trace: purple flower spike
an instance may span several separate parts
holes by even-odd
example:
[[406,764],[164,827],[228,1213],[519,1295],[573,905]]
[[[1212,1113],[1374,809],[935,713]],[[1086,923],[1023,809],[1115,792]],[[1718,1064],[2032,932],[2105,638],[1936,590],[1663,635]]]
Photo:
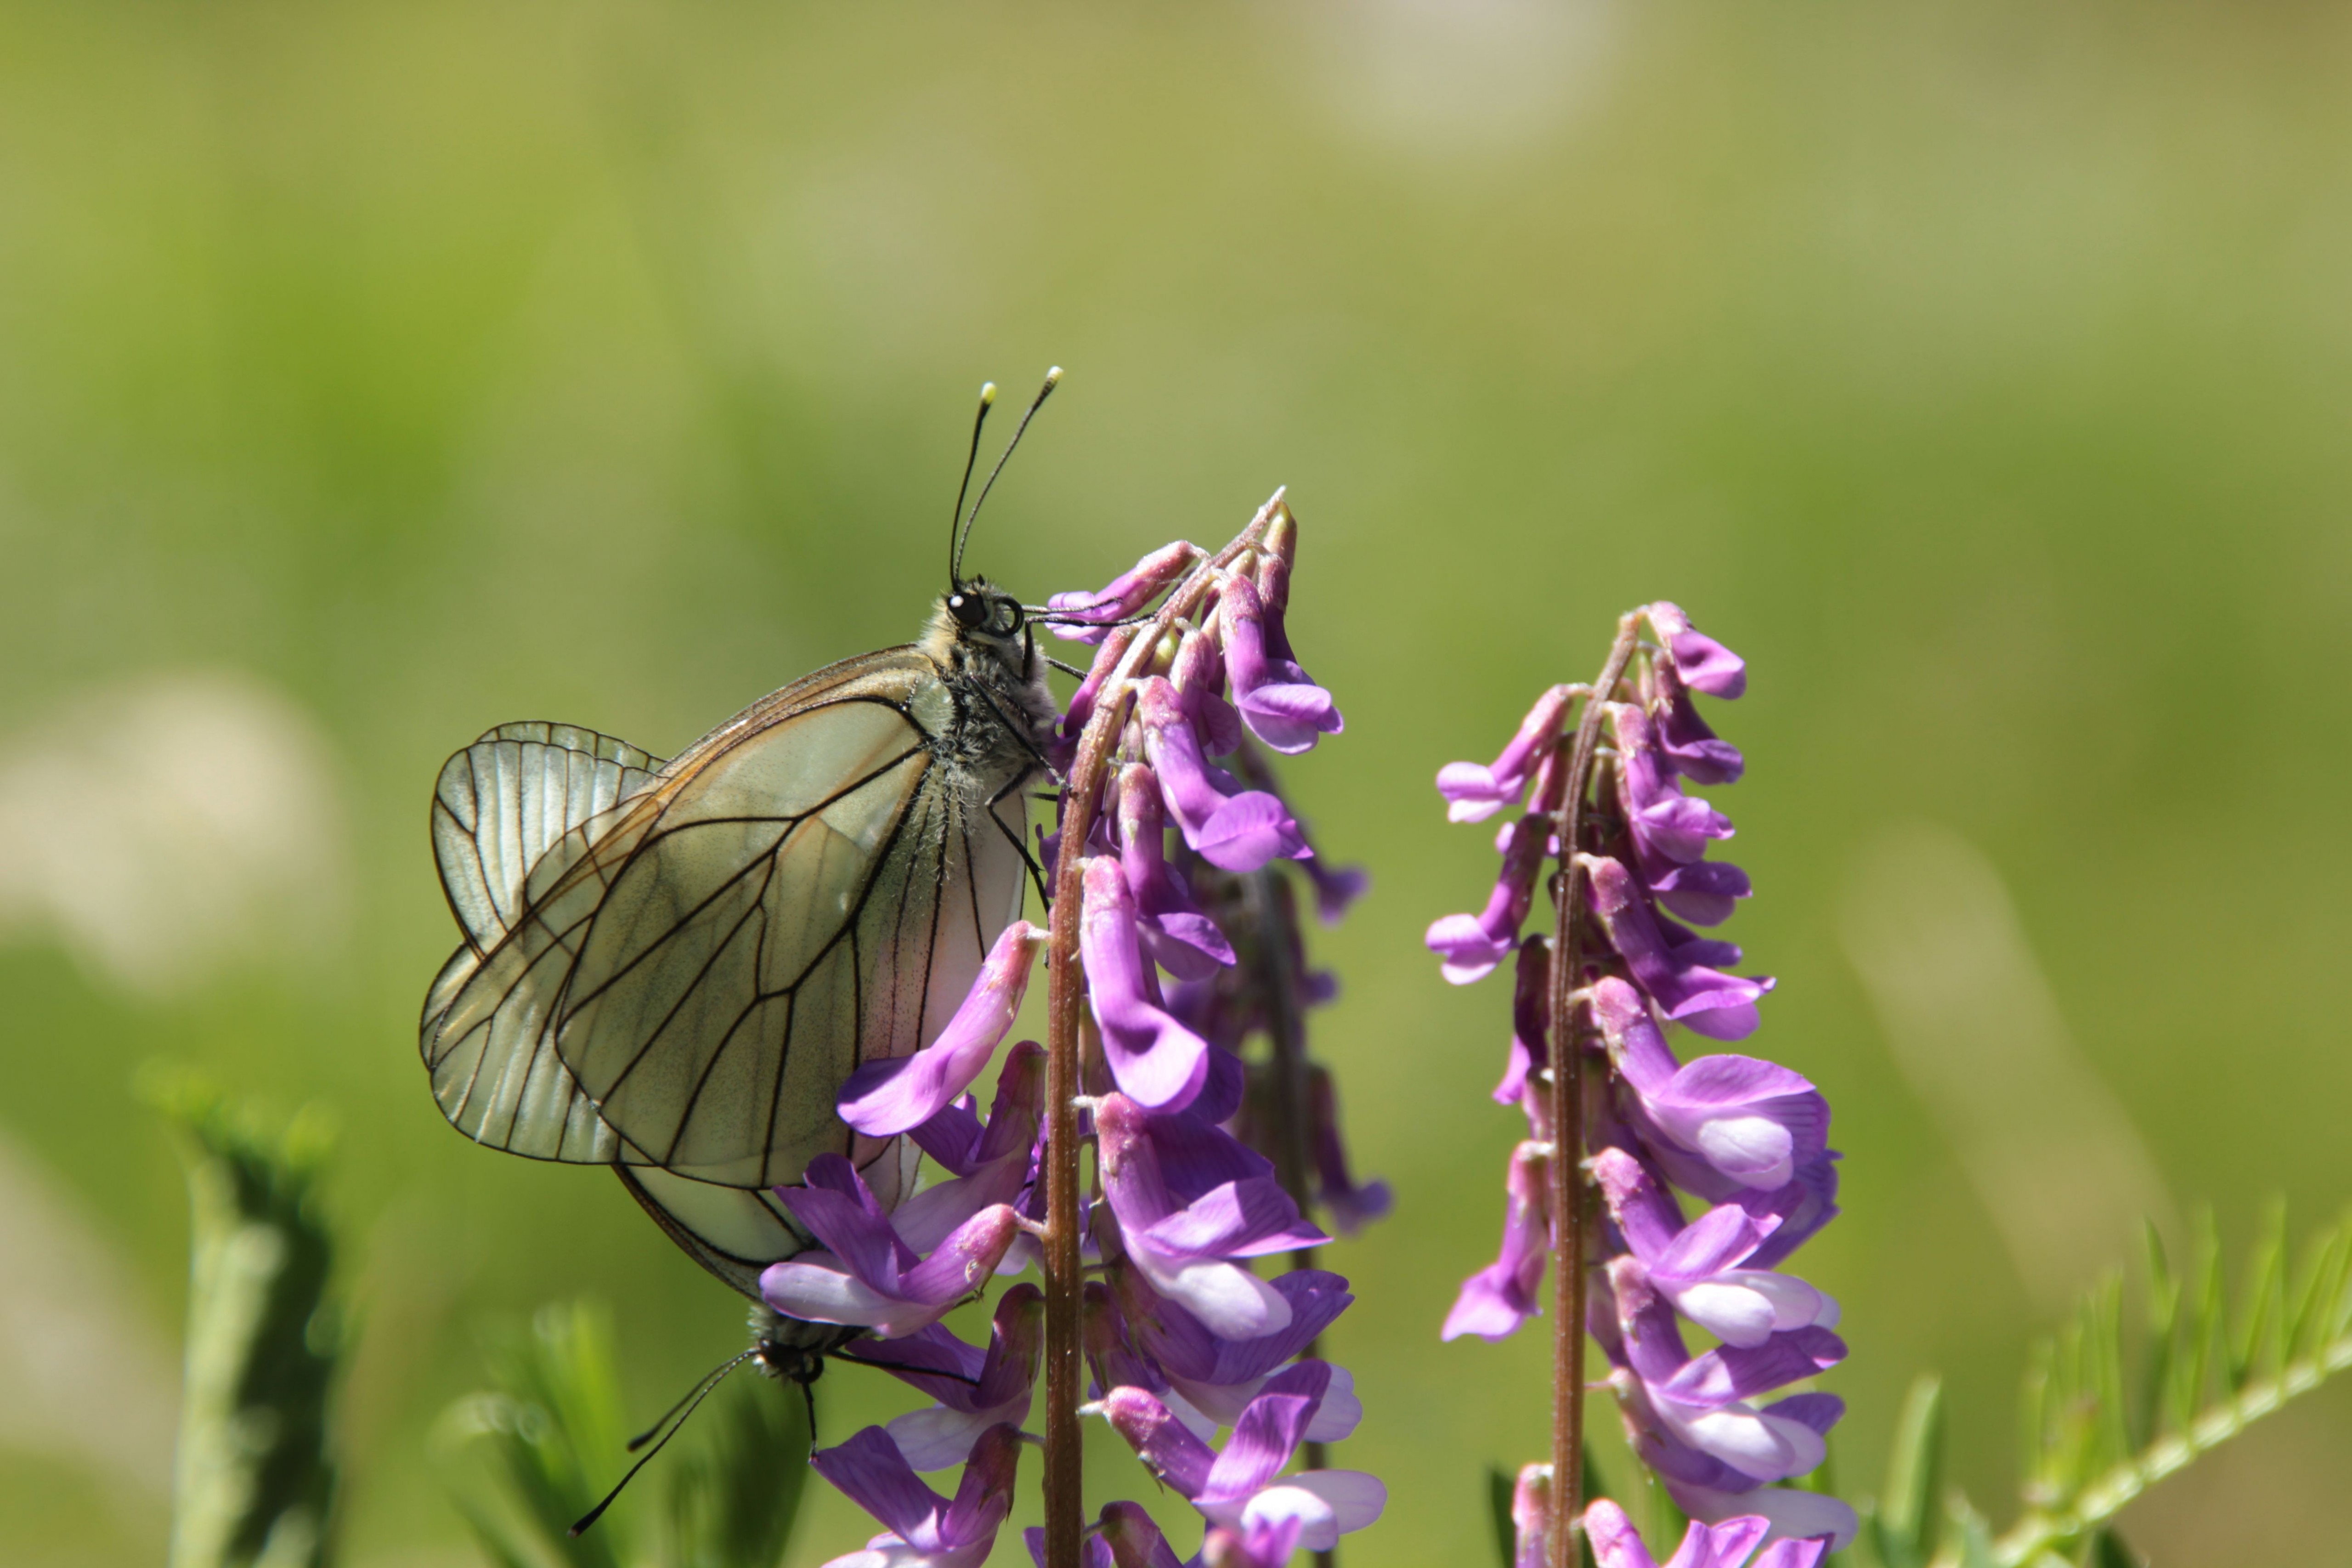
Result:
[[1199,740],[1183,713],[1181,696],[1165,678],[1154,677],[1143,682],[1138,700],[1147,757],[1159,776],[1169,810],[1193,851],[1221,868],[1241,874],[1257,869],[1276,858],[1305,858],[1310,854],[1295,821],[1279,798],[1264,791],[1243,791],[1230,776],[1210,769],[1202,756]]
[[[1759,1544],[1766,1540],[1772,1522],[1754,1510],[1715,1525],[1694,1521],[1682,1544],[1664,1568],[1813,1568],[1829,1545],[1821,1541],[1787,1541],[1769,1547],[1750,1563]],[[1584,1514],[1584,1531],[1600,1568],[1660,1568],[1625,1514],[1616,1504],[1604,1499],[1593,1501]]]
[[1135,903],[1141,942],[1163,969],[1179,980],[1205,980],[1235,962],[1233,949],[1222,931],[1201,909],[1164,858],[1164,807],[1157,778],[1147,765],[1134,763],[1121,772],[1118,793],[1121,866]]
[[843,1444],[812,1455],[810,1463],[821,1475],[887,1528],[863,1550],[831,1560],[824,1568],[979,1568],[987,1559],[1011,1503],[1021,1440],[1014,1426],[991,1427],[976,1443],[953,1500],[943,1499],[919,1480],[882,1427],[866,1427]]
[[1607,928],[1609,938],[1643,991],[1659,1003],[1668,1017],[1707,1037],[1725,1040],[1742,1039],[1759,1026],[1756,1001],[1773,987],[1770,978],[1736,976],[1684,958],[1669,947],[1637,879],[1614,858],[1582,856],[1588,873],[1591,907]]
[[971,990],[933,1043],[908,1057],[867,1063],[855,1070],[844,1084],[837,1108],[842,1120],[856,1131],[875,1136],[889,1136],[914,1129],[957,1099],[985,1068],[1019,1011],[1036,954],[1044,947],[1046,932],[1028,922],[1016,921],[997,938]]
[[1426,930],[1424,943],[1442,957],[1442,975],[1454,984],[1470,984],[1490,973],[1517,945],[1520,928],[1528,917],[1552,826],[1549,817],[1533,812],[1512,824],[1503,852],[1503,866],[1485,910],[1476,915],[1457,914],[1442,917]]
[[1523,720],[1514,738],[1491,765],[1454,762],[1439,770],[1436,787],[1449,804],[1448,819],[1454,822],[1482,821],[1507,806],[1518,805],[1538,763],[1553,750],[1559,737],[1562,716],[1574,689],[1558,685],[1542,695]]
[[1102,641],[1109,624],[1132,616],[1181,577],[1200,554],[1198,548],[1181,541],[1171,543],[1139,560],[1135,566],[1097,593],[1074,592],[1053,595],[1048,600],[1048,609],[1060,624],[1052,626],[1056,637],[1090,643]]
[[777,1188],[777,1195],[827,1251],[770,1266],[761,1277],[761,1296],[774,1310],[806,1321],[866,1326],[882,1339],[901,1337],[931,1324],[984,1282],[1019,1231],[1015,1211],[1002,1203],[984,1208],[947,1235],[927,1258],[918,1258],[846,1159],[828,1152],[811,1161],[801,1186]]
[[1549,1154],[1544,1145],[1524,1142],[1513,1154],[1507,1178],[1507,1207],[1501,1252],[1497,1261],[1465,1280],[1442,1331],[1442,1339],[1449,1341],[1467,1333],[1496,1342],[1515,1333],[1538,1311],[1537,1298],[1551,1241],[1548,1181]]
[[1755,1058],[1728,1055],[1703,1057],[1685,1068],[1677,1063],[1638,992],[1621,979],[1606,976],[1592,987],[1591,1012],[1620,1072],[1633,1090],[1643,1118],[1671,1144],[1697,1156],[1734,1185],[1769,1194],[1791,1181],[1798,1166],[1820,1161],[1825,1153],[1829,1112],[1826,1100],[1809,1080],[1785,1067]]
[[1136,910],[1124,870],[1118,860],[1097,856],[1085,863],[1080,941],[1094,1014],[1102,1033],[1106,1058],[1122,1091],[1148,1108],[1178,1107],[1190,1103],[1201,1091],[1210,1067],[1207,1043],[1167,1013],[1157,993],[1156,980],[1143,963]]
[[1220,611],[1235,701],[1244,723],[1271,749],[1292,755],[1311,749],[1321,735],[1342,732],[1345,723],[1329,692],[1311,682],[1295,662],[1270,658],[1266,634],[1266,611],[1253,583],[1239,576],[1223,585]]
[[1684,684],[1693,690],[1726,700],[1740,698],[1746,688],[1745,663],[1740,658],[1713,639],[1693,630],[1687,615],[1675,605],[1661,601],[1646,606],[1644,614],[1664,641]]
[[1036,1287],[1022,1283],[1001,1297],[993,1317],[990,1344],[984,1353],[937,1325],[895,1341],[857,1341],[840,1353],[882,1369],[937,1400],[933,1406],[893,1418],[886,1428],[912,1469],[929,1472],[966,1461],[982,1433],[1001,1423],[1018,1426],[1028,1413],[1043,1342],[1044,1298]]
[[1096,1110],[1102,1184],[1128,1256],[1158,1292],[1185,1307],[1212,1332],[1225,1339],[1249,1340],[1287,1329],[1294,1315],[1286,1297],[1233,1260],[1317,1245],[1330,1239],[1300,1216],[1295,1204],[1269,1173],[1228,1180],[1184,1202],[1178,1192],[1190,1165],[1214,1151],[1186,1148],[1186,1139],[1211,1133],[1231,1145],[1231,1137],[1210,1126],[1194,1132],[1182,1116],[1151,1117],[1126,1096],[1115,1094],[1101,1100]]

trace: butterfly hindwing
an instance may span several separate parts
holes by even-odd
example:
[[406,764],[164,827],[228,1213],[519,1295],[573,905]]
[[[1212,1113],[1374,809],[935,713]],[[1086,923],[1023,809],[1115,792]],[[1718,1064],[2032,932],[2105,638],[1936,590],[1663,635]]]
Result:
[[[551,853],[568,846],[575,858],[620,819],[620,806],[653,785],[660,763],[639,748],[579,727],[529,721],[499,726],[448,760],[436,784],[431,825],[444,889],[467,937],[428,992],[421,1036],[436,1100],[452,1123],[477,1141],[530,1157],[602,1163],[622,1157],[619,1141],[562,1064],[545,1027],[546,1007],[570,956],[562,943],[514,942],[513,927],[530,907],[529,879],[564,857]],[[479,1008],[478,1003],[493,994],[509,998],[510,1005]],[[462,997],[478,1005],[461,1016],[457,1009]]]

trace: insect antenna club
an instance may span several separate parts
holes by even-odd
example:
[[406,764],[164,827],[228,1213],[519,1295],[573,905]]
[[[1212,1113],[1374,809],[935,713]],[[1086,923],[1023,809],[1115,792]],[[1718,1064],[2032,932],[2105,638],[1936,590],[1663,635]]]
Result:
[[[1345,727],[1337,702],[1300,667],[1286,632],[1299,528],[1279,489],[1222,550],[1171,542],[1102,588],[1027,604],[964,567],[972,523],[1062,373],[1052,370],[972,496],[994,385],[983,387],[950,523],[947,584],[917,640],[833,663],[758,700],[670,760],[591,730],[543,721],[499,725],[446,762],[431,806],[435,852],[462,940],[426,996],[421,1049],[443,1115],[475,1142],[530,1158],[608,1168],[678,1247],[754,1304],[754,1339],[629,1446],[640,1468],[745,1360],[810,1392],[827,1358],[877,1366],[935,1402],[813,1455],[814,1468],[879,1520],[884,1532],[836,1564],[978,1564],[1003,1529],[1023,1447],[1042,1445],[1046,1521],[1029,1543],[1048,1568],[1171,1553],[1159,1522],[1132,1502],[1081,1513],[1078,1424],[1101,1415],[1198,1517],[1202,1562],[1271,1565],[1373,1521],[1386,1499],[1375,1478],[1323,1462],[1361,1415],[1348,1372],[1317,1356],[1318,1337],[1353,1299],[1317,1249],[1387,1212],[1387,1187],[1349,1174],[1329,1074],[1308,1056],[1306,1016],[1336,988],[1307,962],[1302,906],[1334,922],[1365,886],[1361,872],[1327,865],[1280,790],[1271,754],[1301,754]],[[1004,1045],[1040,957],[1048,971],[1047,1038]],[[980,1345],[940,1321],[1006,1276]],[[1039,630],[1093,655],[1083,666],[1049,657]],[[918,1477],[961,1466],[951,1499]],[[999,1069],[985,1119],[972,1088],[992,1064]],[[1058,669],[1079,682],[1065,701],[1047,684]],[[1041,1430],[1024,1430],[1043,1371]],[[1030,826],[1032,798],[1052,802],[1052,822]]]

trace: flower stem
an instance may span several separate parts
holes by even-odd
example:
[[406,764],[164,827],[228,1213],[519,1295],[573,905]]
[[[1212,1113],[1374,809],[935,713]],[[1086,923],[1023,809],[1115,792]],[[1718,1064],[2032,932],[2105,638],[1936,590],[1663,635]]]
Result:
[[1578,1568],[1577,1521],[1580,1512],[1583,1435],[1586,1215],[1582,1198],[1584,1115],[1583,1053],[1571,1001],[1583,968],[1583,873],[1577,858],[1583,831],[1583,814],[1601,719],[1634,648],[1639,616],[1624,615],[1602,670],[1584,701],[1565,768],[1558,771],[1557,797],[1548,804],[1559,830],[1559,869],[1552,880],[1556,925],[1549,976],[1551,1027],[1549,1093],[1554,1152],[1549,1164],[1549,1205],[1556,1231],[1553,1255],[1552,1525],[1547,1539],[1549,1568]]
[[1238,537],[1172,590],[1153,619],[1129,640],[1081,739],[1068,773],[1049,927],[1045,1145],[1043,1164],[1048,1203],[1044,1253],[1045,1325],[1043,1358],[1045,1374],[1044,1491],[1046,1568],[1082,1568],[1085,1527],[1078,1408],[1084,1398],[1079,1121],[1076,1098],[1083,1092],[1078,1036],[1084,978],[1077,958],[1085,850],[1132,694],[1133,680],[1179,619],[1196,612],[1223,569],[1259,542],[1284,507],[1278,491]]

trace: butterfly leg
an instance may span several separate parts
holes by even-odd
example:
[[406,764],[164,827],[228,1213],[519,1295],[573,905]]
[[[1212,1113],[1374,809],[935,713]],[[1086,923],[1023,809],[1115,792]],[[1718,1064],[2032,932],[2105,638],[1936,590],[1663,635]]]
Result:
[[1015,779],[990,798],[985,813],[1020,854],[1043,906],[1050,910],[1051,897],[1044,868],[1022,837],[998,816],[995,807],[1003,801],[1019,794],[1026,779]]

